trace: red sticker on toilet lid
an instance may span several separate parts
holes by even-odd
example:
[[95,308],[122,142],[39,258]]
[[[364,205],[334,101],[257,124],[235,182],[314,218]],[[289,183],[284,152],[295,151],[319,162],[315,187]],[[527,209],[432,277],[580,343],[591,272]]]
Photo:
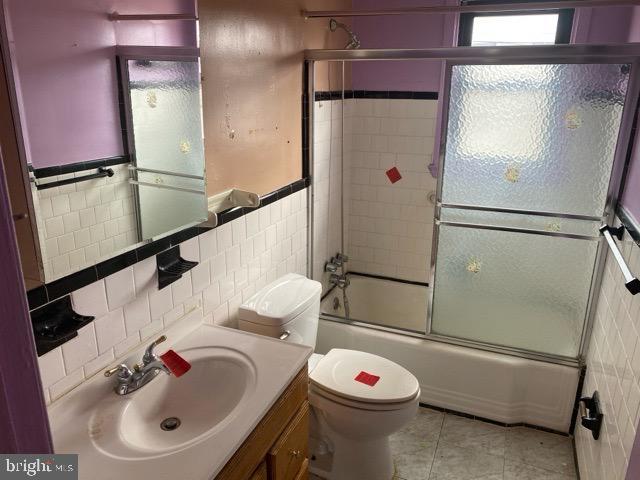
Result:
[[355,378],[354,380],[365,384],[369,386],[373,386],[379,381],[380,377],[366,372],[365,371],[361,371]]

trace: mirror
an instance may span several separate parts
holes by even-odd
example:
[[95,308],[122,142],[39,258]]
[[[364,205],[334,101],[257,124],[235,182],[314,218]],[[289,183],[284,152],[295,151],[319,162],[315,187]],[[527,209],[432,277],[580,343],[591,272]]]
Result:
[[202,208],[206,209],[206,199],[204,169],[204,146],[202,138],[202,119],[199,64],[197,56],[158,55],[152,51],[119,56],[125,95],[125,110],[127,123],[129,151],[135,163],[129,167],[133,172],[138,211],[138,229],[142,238],[153,238],[184,226],[185,215],[196,214],[195,220],[202,220]]
[[[15,92],[13,106],[20,132],[23,164],[28,170],[40,251],[39,260],[43,282],[50,282],[131,249],[141,244],[206,220],[207,210],[199,55],[195,2],[181,2],[177,6],[138,0],[100,2],[44,2],[37,0],[9,0],[4,2],[9,55]],[[183,11],[165,11],[175,6]]]

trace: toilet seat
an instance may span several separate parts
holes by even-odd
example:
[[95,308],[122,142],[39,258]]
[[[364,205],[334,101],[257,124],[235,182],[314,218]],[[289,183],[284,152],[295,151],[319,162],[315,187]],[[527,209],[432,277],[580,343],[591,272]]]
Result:
[[319,387],[316,385],[310,384],[309,393],[309,399],[311,404],[314,405],[314,397],[316,396],[324,398],[334,403],[359,410],[380,411],[388,411],[401,410],[412,404],[416,401],[416,397],[420,396],[420,391],[418,390],[413,398],[405,402],[391,403],[369,403],[353,401],[332,393]]
[[[408,403],[413,402],[420,392],[419,384],[416,378],[410,372],[399,365],[385,358],[365,352],[343,349],[333,349],[320,359],[314,369],[310,373],[310,391],[339,403],[356,408],[370,410],[394,410],[403,408]],[[363,377],[364,382],[355,379]],[[371,384],[366,383],[371,378]]]

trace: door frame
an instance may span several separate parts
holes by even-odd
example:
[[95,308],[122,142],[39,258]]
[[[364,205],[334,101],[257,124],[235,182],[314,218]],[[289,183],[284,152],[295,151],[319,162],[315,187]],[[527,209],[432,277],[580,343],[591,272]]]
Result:
[[[20,140],[18,120],[10,107],[0,109],[1,122],[5,141],[0,146],[0,246],[0,311],[0,433],[0,453],[43,454],[53,453],[53,449],[35,345],[19,252],[10,200],[7,173],[4,162],[23,162]],[[3,97],[9,99],[12,91],[7,52],[3,48],[0,69],[0,87],[6,91]],[[0,0],[0,34],[5,40],[4,19],[4,2]],[[11,178],[16,182],[24,179]],[[7,44],[3,39],[2,47]]]

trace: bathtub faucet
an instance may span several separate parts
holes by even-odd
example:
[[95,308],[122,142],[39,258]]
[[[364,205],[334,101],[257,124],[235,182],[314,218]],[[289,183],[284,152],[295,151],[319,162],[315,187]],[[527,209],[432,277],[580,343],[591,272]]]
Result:
[[350,282],[349,278],[344,274],[341,275],[335,273],[331,274],[330,279],[329,279],[331,284],[336,286],[341,289],[345,289],[349,286]]
[[325,272],[333,273],[337,273],[338,268],[343,268],[344,264],[348,262],[348,256],[341,253],[337,253],[336,256],[332,257],[325,265]]
[[348,261],[348,256],[341,253],[337,253],[333,260],[334,261],[336,265],[341,266],[345,263],[349,262]]

